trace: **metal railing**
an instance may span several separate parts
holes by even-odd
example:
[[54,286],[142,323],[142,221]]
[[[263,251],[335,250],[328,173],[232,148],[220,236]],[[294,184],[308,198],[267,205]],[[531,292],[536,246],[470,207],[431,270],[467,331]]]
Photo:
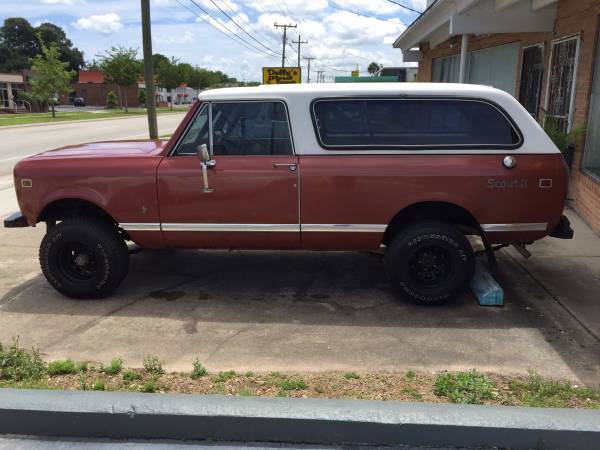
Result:
[[[25,112],[31,113],[31,103],[27,101],[23,100],[16,100],[8,99],[1,103],[0,104],[0,110],[9,111],[14,113]],[[9,104],[6,107],[6,101]]]

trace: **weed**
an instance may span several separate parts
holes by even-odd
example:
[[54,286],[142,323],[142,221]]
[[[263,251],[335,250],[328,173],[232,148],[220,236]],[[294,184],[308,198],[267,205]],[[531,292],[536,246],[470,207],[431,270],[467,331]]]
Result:
[[324,394],[325,393],[325,389],[321,386],[317,386],[316,388],[315,386],[315,391],[320,394]]
[[200,361],[196,358],[194,362],[193,363],[193,369],[191,373],[191,378],[193,379],[197,379],[207,375],[208,373],[207,369],[202,365]]
[[69,374],[75,373],[77,370],[76,365],[74,361],[70,359],[63,360],[59,360],[48,362],[47,373],[51,376]]
[[416,378],[416,373],[412,370],[410,370],[406,372],[404,376],[406,380],[411,381],[415,380]]
[[345,378],[348,380],[355,379],[359,379],[360,377],[359,375],[354,372],[348,372],[344,374],[344,378]]
[[298,380],[283,380],[279,383],[279,387],[284,391],[305,390],[307,387],[306,383],[302,380],[300,379]]
[[280,372],[274,371],[270,373],[270,376],[276,378],[283,378],[283,376]]
[[547,380],[543,379],[540,375],[534,372],[530,372],[528,377],[525,381],[517,380],[509,382],[509,386],[516,398],[526,406],[537,407],[568,407],[571,401],[575,399],[588,399],[592,401],[600,401],[600,393],[594,391],[586,387],[575,387],[569,381]]
[[164,373],[164,371],[162,367],[162,363],[157,356],[147,355],[143,362],[144,369],[147,373],[157,375]]
[[113,359],[108,366],[102,368],[102,371],[108,375],[116,375],[120,373],[122,369],[123,365],[123,359],[119,357],[114,359]]
[[85,391],[90,389],[87,383],[87,378],[84,374],[80,372],[78,378],[80,391],[81,390]]
[[86,361],[82,361],[77,364],[77,366],[76,370],[79,372],[87,372],[89,368],[89,363]]
[[249,389],[241,389],[238,393],[239,396],[252,396],[253,394],[253,392]]
[[478,373],[475,369],[469,372],[445,373],[438,375],[435,381],[434,388],[434,393],[439,396],[447,397],[454,403],[480,404],[486,399],[491,399],[496,395],[495,390],[495,386],[485,374]]
[[93,382],[91,386],[92,389],[98,391],[104,391],[106,390],[106,386],[104,381],[102,380],[97,380]]
[[244,375],[249,378],[253,377],[254,375],[255,374],[251,371],[247,371]]
[[423,397],[416,388],[412,387],[413,386],[409,386],[402,389],[402,392],[407,394],[410,395],[413,400],[419,401],[423,401]]
[[154,393],[156,390],[156,383],[154,380],[150,380],[146,382],[145,382],[141,390],[145,393]]
[[236,372],[232,370],[224,372],[221,372],[213,378],[213,381],[219,383],[223,383],[233,378],[236,374]]
[[128,383],[138,380],[142,379],[142,375],[138,372],[131,370],[126,370],[123,374],[123,380]]
[[45,374],[45,365],[37,349],[33,348],[29,351],[23,349],[19,347],[18,338],[15,338],[11,346],[5,349],[0,343],[0,380],[16,381],[29,380],[39,380]]

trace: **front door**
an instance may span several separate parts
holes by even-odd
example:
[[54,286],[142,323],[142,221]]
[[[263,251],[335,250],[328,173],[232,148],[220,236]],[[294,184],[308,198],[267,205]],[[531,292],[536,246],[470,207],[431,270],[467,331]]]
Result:
[[[298,187],[299,175],[298,158],[294,156],[286,105],[279,101],[243,101],[239,102],[219,102],[203,105],[172,154],[164,159],[158,170],[158,192],[163,235],[167,246],[199,248],[255,248],[274,249],[299,247],[300,241]],[[205,188],[203,172],[196,150],[204,143],[209,149],[212,160],[206,170],[208,190]]]

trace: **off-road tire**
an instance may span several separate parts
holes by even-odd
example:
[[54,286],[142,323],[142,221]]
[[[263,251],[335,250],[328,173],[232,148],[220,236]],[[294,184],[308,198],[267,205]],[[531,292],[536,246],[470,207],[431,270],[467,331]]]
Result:
[[[50,284],[59,292],[68,297],[79,299],[101,298],[107,295],[119,286],[127,274],[129,266],[129,254],[127,246],[115,227],[100,220],[88,218],[74,218],[62,221],[46,233],[40,246],[39,257],[42,272]],[[83,253],[88,264],[82,267],[77,264],[74,255]],[[72,251],[75,247],[79,252]]]
[[384,258],[384,267],[390,283],[403,297],[418,304],[431,305],[441,304],[450,301],[468,285],[474,275],[474,255],[471,245],[462,233],[453,225],[443,222],[427,220],[413,223],[398,232],[387,247]]

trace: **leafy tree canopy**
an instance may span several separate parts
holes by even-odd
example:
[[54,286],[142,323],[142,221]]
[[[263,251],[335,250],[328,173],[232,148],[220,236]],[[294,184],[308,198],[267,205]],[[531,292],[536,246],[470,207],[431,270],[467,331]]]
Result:
[[31,91],[31,97],[42,104],[51,104],[52,108],[53,118],[55,115],[53,98],[70,92],[69,84],[70,80],[74,75],[73,71],[68,70],[68,64],[59,60],[60,53],[56,46],[42,47],[42,54],[34,57],[32,66]]
[[54,45],[59,49],[61,61],[69,63],[68,69],[71,70],[77,71],[85,67],[85,63],[82,51],[75,47],[70,39],[68,39],[63,29],[56,25],[48,22],[44,22],[34,29],[42,45],[48,47]]
[[374,74],[384,66],[381,65],[376,62],[371,62],[368,67],[367,69],[369,74],[373,75]]
[[29,68],[31,67],[31,59],[37,55],[41,54],[41,45],[34,28],[26,19],[20,18],[6,18],[0,30],[0,72],[14,72]]
[[[120,47],[111,47],[111,49],[106,51],[104,55],[100,55],[100,67],[107,82],[116,84],[120,87],[126,87],[131,86],[137,83],[141,76],[143,68],[142,62],[137,59],[137,50],[133,48]],[[127,101],[127,97],[125,94],[125,109],[128,110]]]

